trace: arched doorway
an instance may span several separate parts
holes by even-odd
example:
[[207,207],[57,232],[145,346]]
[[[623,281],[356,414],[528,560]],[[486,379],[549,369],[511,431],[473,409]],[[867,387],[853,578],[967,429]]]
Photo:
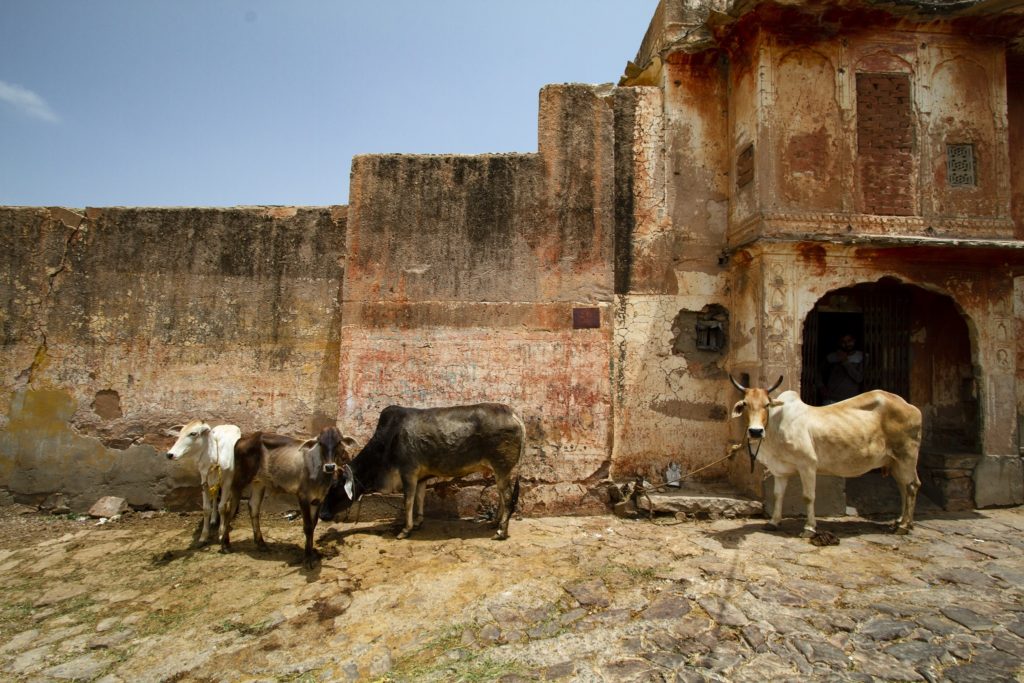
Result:
[[[863,374],[860,390],[883,389],[900,395],[923,411],[922,451],[919,467],[924,492],[944,509],[965,509],[973,507],[972,469],[981,452],[977,374],[967,322],[953,299],[886,277],[878,282],[861,284],[833,291],[821,298],[806,318],[803,331],[801,394],[804,401],[814,405],[822,405],[829,372],[827,357],[843,335],[853,335],[864,355]],[[847,486],[848,501],[866,487],[872,488],[868,481],[849,480]],[[867,503],[877,496],[867,495]]]

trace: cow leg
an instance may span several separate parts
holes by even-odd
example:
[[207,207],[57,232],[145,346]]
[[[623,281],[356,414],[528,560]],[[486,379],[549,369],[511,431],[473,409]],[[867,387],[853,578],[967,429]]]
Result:
[[260,511],[265,491],[265,486],[254,482],[252,486],[252,490],[249,501],[248,506],[252,524],[254,541],[258,548],[262,549],[266,549],[267,545],[262,534],[260,526]]
[[233,520],[235,508],[237,507],[237,500],[233,491],[233,470],[226,470],[222,472],[219,500],[215,500],[217,507],[215,508],[219,513],[219,536],[223,547],[225,537],[229,537],[230,529],[230,524]]
[[208,473],[201,471],[201,481],[203,512],[202,528],[198,539],[195,545],[199,547],[206,545],[208,541],[211,522],[211,511],[215,502],[211,503],[211,496],[208,484]]
[[891,468],[891,472],[900,489],[901,499],[901,513],[894,523],[893,530],[896,534],[907,534],[913,526],[913,515],[916,504],[916,497],[921,485],[916,469],[916,461],[895,461]]
[[424,502],[427,485],[427,480],[422,480],[417,483],[416,494],[415,509],[413,529],[418,529],[421,527],[424,520]]
[[399,539],[406,539],[414,527],[414,510],[418,487],[419,482],[415,475],[402,473],[402,477],[404,500],[404,526],[396,537]]
[[317,514],[318,510],[313,510],[309,501],[300,496],[299,503],[303,518],[303,528],[305,537],[304,560],[304,566],[308,569],[313,569],[316,560],[318,556],[313,546],[313,539],[315,528],[317,521]]
[[[815,535],[816,529],[816,523],[814,505],[815,505],[816,471],[815,467],[805,467],[798,470],[801,482],[803,495],[803,500],[806,510],[806,518],[803,530],[800,535],[803,538],[809,538]],[[781,500],[776,503],[781,506]]]
[[497,530],[492,540],[506,540],[508,537],[508,525],[511,514],[511,508],[512,488],[509,476],[499,477],[496,472],[496,486],[498,499]]
[[783,506],[783,501],[790,474],[773,474],[774,505],[770,520],[765,527],[770,530],[775,530],[779,529],[781,525]]

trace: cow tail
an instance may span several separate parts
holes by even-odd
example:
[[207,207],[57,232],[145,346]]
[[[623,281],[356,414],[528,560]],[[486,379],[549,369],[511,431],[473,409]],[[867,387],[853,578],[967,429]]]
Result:
[[520,477],[516,476],[513,486],[510,503],[509,516],[514,514],[518,501],[520,490]]
[[513,410],[512,415],[519,427],[520,431],[520,451],[518,460],[514,469],[515,476],[508,515],[514,514],[518,502],[520,491],[520,482],[519,469],[525,454],[526,444],[526,427],[524,422],[520,416]]

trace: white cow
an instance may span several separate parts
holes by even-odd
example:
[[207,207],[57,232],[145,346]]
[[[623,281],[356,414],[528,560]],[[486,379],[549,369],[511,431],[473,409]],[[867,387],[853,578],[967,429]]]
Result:
[[201,480],[203,503],[203,526],[197,545],[204,545],[208,542],[211,523],[217,525],[219,516],[220,534],[224,533],[225,519],[229,520],[235,511],[226,509],[230,503],[230,496],[217,494],[222,491],[229,491],[234,474],[234,447],[241,436],[241,429],[234,425],[219,425],[212,428],[202,420],[194,420],[180,429],[177,440],[166,454],[167,459],[175,460],[188,455],[197,455],[197,465]]
[[811,537],[815,534],[814,498],[817,473],[853,478],[880,467],[887,468],[899,486],[902,500],[902,510],[894,525],[896,534],[906,534],[913,525],[913,514],[920,482],[916,471],[923,423],[920,410],[895,394],[879,390],[870,391],[828,406],[816,407],[804,403],[795,391],[786,391],[773,400],[769,395],[782,384],[782,376],[770,389],[746,388],[730,377],[734,385],[745,397],[734,406],[732,417],[746,416],[748,446],[752,458],[756,456],[774,477],[775,504],[768,527],[776,530],[781,523],[783,499],[789,477],[796,473],[800,475],[806,509],[806,521],[801,537]]

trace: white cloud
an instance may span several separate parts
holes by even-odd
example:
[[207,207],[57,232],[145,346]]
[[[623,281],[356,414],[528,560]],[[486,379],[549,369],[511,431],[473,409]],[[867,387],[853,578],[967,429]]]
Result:
[[28,116],[52,123],[58,123],[60,119],[45,101],[36,93],[21,86],[0,81],[0,102],[6,102]]

